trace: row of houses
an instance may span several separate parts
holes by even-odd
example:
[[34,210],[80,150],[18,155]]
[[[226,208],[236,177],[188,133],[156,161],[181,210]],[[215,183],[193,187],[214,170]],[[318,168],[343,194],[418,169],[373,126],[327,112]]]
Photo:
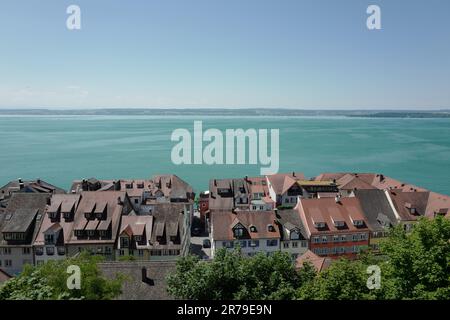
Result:
[[[110,181],[91,178],[74,182],[69,193],[41,181],[24,181],[20,179],[5,186],[0,190],[2,196],[2,212],[0,212],[0,269],[11,275],[19,273],[26,264],[41,264],[50,260],[56,260],[74,256],[84,251],[104,256],[106,261],[120,260],[124,258],[136,260],[170,260],[188,253],[190,241],[190,227],[193,213],[194,195],[192,187],[175,175],[159,175],[147,180],[122,180]],[[44,184],[47,188],[37,188],[35,183]]]
[[[211,239],[211,257],[220,248],[232,249],[239,247],[244,255],[251,256],[259,252],[270,254],[277,251],[287,252],[295,260],[313,259],[319,265],[324,265],[326,260],[343,256],[353,258],[368,247],[378,249],[378,243],[394,225],[402,225],[408,231],[420,217],[450,216],[450,197],[392,179],[381,174],[361,173],[325,173],[310,179],[298,172],[233,179],[210,179],[209,190],[199,195],[198,210]],[[40,179],[29,181],[15,180],[0,188],[0,269],[11,275],[19,273],[25,264],[37,264],[73,256],[85,251],[104,256],[107,262],[132,258],[139,261],[161,261],[172,260],[189,253],[191,224],[193,219],[195,195],[191,186],[175,175],[156,175],[149,179],[98,180],[94,178],[74,181],[68,193]]]
[[211,231],[212,255],[220,248],[232,249],[239,246],[243,254],[251,256],[259,252],[270,254],[276,251],[288,252],[294,261],[305,254],[320,257],[336,258],[343,256],[354,258],[360,251],[370,247],[377,250],[379,241],[386,236],[390,228],[400,224],[409,231],[419,217],[435,218],[438,214],[450,218],[450,197],[392,179],[381,174],[359,173],[326,173],[308,180],[301,173],[293,172],[288,174],[278,174],[266,177],[230,179],[214,179],[210,181],[209,190],[200,196],[200,210]]

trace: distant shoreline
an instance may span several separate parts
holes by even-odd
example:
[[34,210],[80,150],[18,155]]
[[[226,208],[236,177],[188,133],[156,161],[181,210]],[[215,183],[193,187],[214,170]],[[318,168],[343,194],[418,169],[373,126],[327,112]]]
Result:
[[205,109],[130,109],[108,109],[69,109],[65,110],[61,109],[0,109],[0,115],[14,115],[18,116],[22,115],[37,116],[82,116],[86,115],[113,116],[256,116],[307,116],[311,117],[318,116],[335,116],[354,117],[379,118],[450,118],[450,110],[432,110],[428,111],[406,110],[400,110],[396,111],[390,110],[320,110],[260,108],[230,109],[215,109],[211,108]]

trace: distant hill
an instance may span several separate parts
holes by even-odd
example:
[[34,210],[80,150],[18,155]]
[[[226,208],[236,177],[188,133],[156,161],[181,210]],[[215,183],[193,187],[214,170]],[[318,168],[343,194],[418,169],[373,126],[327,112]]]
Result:
[[111,109],[106,108],[104,109],[15,109],[0,109],[0,115],[46,115],[50,116],[55,115],[67,116],[76,115],[88,115],[139,116],[242,116],[335,116],[358,117],[385,118],[450,118],[450,110],[416,111],[397,111],[383,110],[379,111],[373,110],[316,110],[298,109],[276,108],[251,108],[239,109],[213,108],[203,109],[197,108],[183,109],[179,108],[163,109],[136,109],[131,108]]

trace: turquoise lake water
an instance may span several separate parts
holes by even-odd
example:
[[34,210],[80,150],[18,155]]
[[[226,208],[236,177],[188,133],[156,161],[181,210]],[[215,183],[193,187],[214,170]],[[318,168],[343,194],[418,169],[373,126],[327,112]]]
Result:
[[280,129],[280,172],[300,171],[309,177],[324,172],[344,171],[355,172],[380,172],[406,182],[412,183],[441,193],[450,194],[450,119],[385,119],[326,117],[296,117],[292,118],[278,117],[204,117],[160,116],[156,117],[92,116],[0,116],[0,186],[15,178],[32,179],[41,178],[68,190],[72,180],[91,177],[107,179],[126,178],[147,178],[157,173],[175,173],[193,185],[196,191],[206,189],[210,177],[242,177],[246,175],[259,175],[260,165],[172,165],[170,154],[175,143],[170,140],[173,129],[186,128],[192,132],[194,120],[202,120],[204,128],[231,129],[267,128]]

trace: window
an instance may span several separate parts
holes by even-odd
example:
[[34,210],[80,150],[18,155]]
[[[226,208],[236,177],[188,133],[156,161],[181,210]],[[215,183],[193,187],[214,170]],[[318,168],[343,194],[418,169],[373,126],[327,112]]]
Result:
[[337,235],[333,235],[333,242],[339,242],[339,236]]
[[54,255],[54,247],[46,247],[46,254],[49,255]]
[[268,247],[270,247],[277,246],[278,244],[278,240],[274,239],[270,239],[269,241],[268,239],[266,243]]
[[268,225],[267,228],[268,232],[275,232],[275,227],[272,225]]
[[247,241],[243,240],[245,241],[240,241],[239,243],[241,248],[245,248],[247,244]]
[[65,255],[65,247],[57,247],[57,254],[61,256]]
[[35,250],[35,254],[39,256],[43,254],[43,247],[36,247]]
[[358,235],[357,234],[353,234],[352,239],[353,241],[357,241],[358,239]]
[[138,255],[139,257],[143,257],[144,255],[144,250],[140,249],[138,251]]
[[293,242],[292,243],[292,247],[294,248],[298,248],[298,243],[299,242],[295,241]]
[[345,235],[341,235],[341,240],[342,242],[346,242],[347,240],[347,236]]
[[322,243],[327,243],[328,241],[328,237],[326,236],[322,236]]
[[12,267],[12,260],[5,260],[5,267]]
[[27,255],[31,253],[31,248],[27,247],[23,248],[22,249],[22,254]]
[[233,242],[231,241],[223,241],[222,244],[223,247],[228,248],[233,248]]
[[10,255],[11,253],[11,248],[3,248],[3,254],[6,255]]
[[95,235],[95,230],[89,230],[88,229],[87,234],[89,237],[94,237]]
[[243,229],[242,227],[238,227],[234,229],[234,236],[237,238],[239,238],[243,236]]
[[125,252],[122,248],[119,252],[120,257],[121,256],[124,256],[125,254]]
[[320,237],[316,236],[314,237],[313,238],[313,242],[316,243],[320,243]]
[[299,238],[299,232],[297,231],[292,231],[290,237],[291,240],[298,240]]
[[253,205],[253,210],[256,210],[257,208],[257,206],[255,205]]
[[250,240],[249,242],[249,246],[252,247],[259,247],[259,240]]
[[139,202],[139,199],[135,199],[134,202],[136,204],[140,203]]
[[48,244],[53,244],[54,242],[54,234],[45,234],[45,243]]
[[105,254],[107,255],[111,255],[112,251],[111,247],[105,247]]
[[298,258],[298,254],[296,253],[295,253],[291,255],[291,259],[294,260],[296,260]]
[[283,244],[283,248],[289,248],[289,243],[288,242],[284,242]]
[[127,237],[121,237],[120,240],[120,246],[123,247],[127,247],[128,249],[129,245],[129,238]]
[[254,226],[250,226],[250,231],[254,233],[258,232],[257,231],[256,227]]
[[301,245],[303,248],[307,247],[307,241],[303,241],[302,240]]
[[134,256],[134,250],[129,249],[131,250],[129,250],[129,255],[132,256]]

